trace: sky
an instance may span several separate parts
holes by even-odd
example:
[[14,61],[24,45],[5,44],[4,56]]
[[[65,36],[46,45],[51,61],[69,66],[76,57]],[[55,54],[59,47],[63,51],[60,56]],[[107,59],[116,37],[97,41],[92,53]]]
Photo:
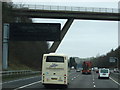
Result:
[[[116,21],[107,21],[91,20],[87,20],[75,19],[68,31],[58,48],[56,52],[57,53],[62,53],[67,55],[70,57],[78,57],[82,58],[95,57],[98,55],[103,55],[107,53],[112,49],[116,49],[118,46],[118,22]],[[28,3],[32,4],[45,5],[65,6],[80,7],[87,7],[112,8],[118,8],[118,0],[97,0],[97,3],[96,0],[44,0],[44,2],[41,0],[25,0],[27,1],[21,0],[20,4],[21,3],[24,4],[28,4]],[[34,23],[61,23],[61,30],[64,25],[66,21],[66,19],[41,19],[35,18],[37,19],[33,19]],[[18,3],[18,0],[13,0],[11,1],[16,2]]]

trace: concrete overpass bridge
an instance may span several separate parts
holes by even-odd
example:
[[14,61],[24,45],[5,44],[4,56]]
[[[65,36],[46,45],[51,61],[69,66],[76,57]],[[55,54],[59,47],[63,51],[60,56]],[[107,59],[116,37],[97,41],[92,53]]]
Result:
[[[20,17],[37,18],[43,18],[60,19],[67,19],[67,21],[61,31],[61,40],[63,39],[69,28],[74,20],[75,19],[92,20],[100,20],[107,21],[105,20],[114,21],[120,21],[120,9],[108,8],[95,8],[89,7],[91,8],[87,7],[78,7],[62,6],[55,6],[39,5],[17,5],[17,8],[13,9],[14,16],[16,17]],[[60,45],[61,41],[55,41],[51,47],[49,51],[50,52],[55,52],[59,45]]]
[[75,19],[79,19],[94,20],[109,20],[118,21],[120,20],[119,15],[120,17],[120,9],[108,8],[101,8],[85,7],[77,7],[61,6],[56,6],[40,5],[17,5],[17,9],[13,9],[14,15],[17,16],[35,18],[48,18],[67,19],[71,18]]

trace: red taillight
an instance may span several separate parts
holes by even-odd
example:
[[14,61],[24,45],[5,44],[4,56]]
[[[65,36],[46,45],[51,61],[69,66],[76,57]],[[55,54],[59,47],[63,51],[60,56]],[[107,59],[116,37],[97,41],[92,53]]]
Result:
[[43,83],[44,81],[44,75],[43,77]]
[[67,74],[63,75],[66,76],[66,75]]
[[66,81],[63,82],[66,83]]
[[64,83],[66,83],[66,74],[64,74]]

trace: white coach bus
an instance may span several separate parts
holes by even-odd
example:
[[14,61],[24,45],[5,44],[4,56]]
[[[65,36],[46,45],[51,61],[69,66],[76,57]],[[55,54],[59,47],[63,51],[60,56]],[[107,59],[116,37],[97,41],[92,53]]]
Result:
[[49,85],[61,85],[65,86],[66,89],[68,85],[68,57],[64,55],[52,53],[49,54],[45,54],[43,55],[42,70],[42,84],[46,87]]

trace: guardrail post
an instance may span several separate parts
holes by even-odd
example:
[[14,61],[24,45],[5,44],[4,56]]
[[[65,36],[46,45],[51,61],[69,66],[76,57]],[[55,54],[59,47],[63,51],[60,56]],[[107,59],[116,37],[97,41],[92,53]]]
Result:
[[36,3],[35,5],[35,10],[36,8]]
[[59,10],[59,6],[57,6],[57,10]]
[[101,8],[99,8],[99,12],[101,12]]
[[50,5],[50,9],[51,11],[51,7]]
[[85,11],[87,11],[87,8],[85,6]]
[[107,13],[107,9],[106,7],[106,11]]
[[72,12],[72,8],[71,6],[71,10]]
[[78,7],[78,11],[80,11],[80,7]]
[[28,3],[28,7],[29,9],[29,5]]
[[114,11],[112,7],[112,9],[112,14]]
[[43,11],[44,9],[44,4],[43,6]]
[[94,12],[94,8],[92,8],[93,13]]

